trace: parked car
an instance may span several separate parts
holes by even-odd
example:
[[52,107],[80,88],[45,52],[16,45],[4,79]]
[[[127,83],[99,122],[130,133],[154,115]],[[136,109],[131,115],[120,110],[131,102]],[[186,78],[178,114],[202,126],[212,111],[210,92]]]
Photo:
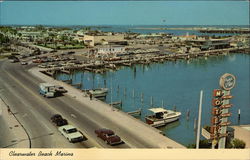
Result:
[[103,128],[101,129],[95,130],[95,132],[97,135],[97,137],[101,138],[103,140],[108,144],[111,145],[115,145],[119,144],[124,143],[119,136],[115,135],[113,131],[109,129]]
[[22,66],[23,65],[27,65],[28,63],[25,61],[21,61]]
[[73,126],[71,125],[65,125],[58,128],[58,129],[64,137],[68,139],[70,143],[71,141],[71,143],[80,142],[88,139],[79,131]]
[[14,59],[10,59],[10,62],[13,63],[19,62],[19,59],[15,58]]
[[67,125],[68,124],[67,120],[62,118],[62,116],[58,114],[56,114],[52,116],[51,118],[52,124],[53,122],[56,126],[60,126]]

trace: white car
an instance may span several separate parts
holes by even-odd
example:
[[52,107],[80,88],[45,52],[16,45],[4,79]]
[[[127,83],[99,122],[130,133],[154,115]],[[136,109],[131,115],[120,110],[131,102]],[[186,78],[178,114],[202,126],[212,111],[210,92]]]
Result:
[[22,66],[23,65],[27,65],[28,63],[25,61],[21,61]]
[[69,141],[70,142],[74,143],[75,142],[80,142],[88,139],[73,126],[71,125],[65,125],[58,128],[58,129],[61,133],[62,135],[66,137]]

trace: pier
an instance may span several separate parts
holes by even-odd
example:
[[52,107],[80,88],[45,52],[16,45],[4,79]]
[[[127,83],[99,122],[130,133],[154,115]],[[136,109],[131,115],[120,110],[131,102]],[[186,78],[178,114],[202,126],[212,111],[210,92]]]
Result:
[[54,74],[59,72],[67,74],[72,74],[70,73],[74,70],[80,70],[98,73],[102,74],[103,73],[110,69],[117,69],[117,66],[122,66],[131,67],[133,63],[134,64],[147,64],[154,63],[152,62],[158,63],[166,61],[175,61],[179,59],[187,59],[201,57],[215,56],[222,55],[226,53],[236,52],[240,52],[249,53],[249,47],[242,47],[238,48],[231,48],[221,49],[202,51],[197,52],[185,53],[179,54],[181,53],[163,54],[158,54],[137,58],[139,57],[133,58],[128,58],[124,57],[123,59],[113,61],[109,60],[107,61],[103,61],[99,63],[77,64],[68,66],[49,68],[45,69],[41,69],[44,73],[50,76],[54,76]]
[[139,115],[140,117],[142,109],[141,108],[135,111],[127,112],[127,114],[132,115]]
[[250,29],[248,28],[227,28],[229,29],[223,28],[222,29],[216,28],[201,28],[200,27],[199,32],[204,33],[237,33],[244,34],[248,34],[250,33]]

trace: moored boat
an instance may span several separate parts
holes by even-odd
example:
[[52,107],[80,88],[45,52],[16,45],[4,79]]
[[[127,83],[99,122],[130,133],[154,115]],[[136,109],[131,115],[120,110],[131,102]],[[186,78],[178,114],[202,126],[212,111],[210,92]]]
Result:
[[166,125],[168,123],[173,122],[178,120],[181,115],[181,112],[176,112],[171,110],[167,110],[163,108],[150,108],[149,110],[154,113],[151,115],[149,115],[145,117],[146,121],[146,123],[152,126],[153,127],[158,127]]
[[95,98],[97,98],[106,97],[108,90],[108,88],[99,88],[97,89],[89,90],[88,93],[90,94]]

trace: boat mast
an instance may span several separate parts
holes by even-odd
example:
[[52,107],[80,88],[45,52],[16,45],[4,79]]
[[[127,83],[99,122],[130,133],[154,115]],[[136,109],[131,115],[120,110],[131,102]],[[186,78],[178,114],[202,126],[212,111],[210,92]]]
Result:
[[199,149],[199,145],[200,135],[200,131],[201,125],[200,127],[201,123],[201,120],[202,106],[203,90],[201,90],[200,93],[200,99],[199,108],[198,123],[197,135],[196,142],[196,149]]

